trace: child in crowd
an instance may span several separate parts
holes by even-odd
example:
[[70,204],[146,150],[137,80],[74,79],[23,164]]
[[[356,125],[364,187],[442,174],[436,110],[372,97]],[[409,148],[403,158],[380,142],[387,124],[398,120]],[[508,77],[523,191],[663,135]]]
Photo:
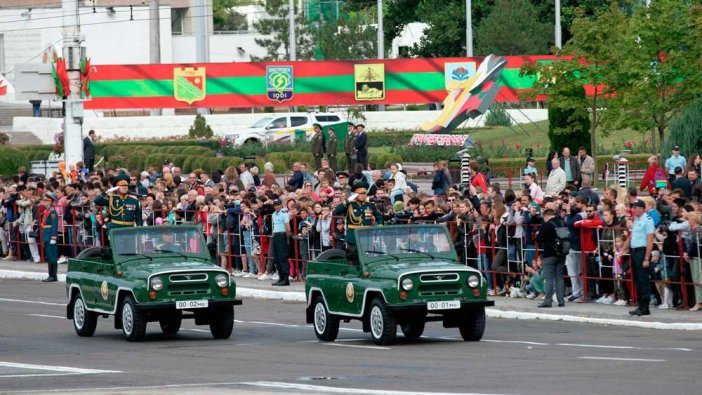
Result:
[[299,249],[299,256],[301,261],[299,264],[300,277],[304,278],[306,274],[306,265],[310,258],[310,242],[309,238],[310,232],[310,223],[304,220],[299,223],[299,233],[293,238],[298,241]]
[[626,247],[626,241],[627,237],[624,234],[617,236],[614,249],[614,257],[613,272],[615,276],[615,288],[616,300],[613,304],[621,306],[626,306],[628,301],[626,287],[623,281],[627,278],[628,265],[627,256],[629,253]]
[[345,234],[344,219],[336,219],[336,225],[334,233],[334,241],[336,249],[345,249]]
[[673,305],[673,291],[670,284],[670,271],[665,256],[657,250],[651,251],[651,265],[654,269],[653,280],[656,281],[656,287],[661,297],[661,302],[657,307],[660,309],[670,309]]
[[525,289],[527,293],[525,298],[533,299],[544,293],[545,280],[542,271],[542,263],[541,256],[533,258],[532,264],[533,268],[527,265],[524,266],[526,274],[521,283],[526,284]]

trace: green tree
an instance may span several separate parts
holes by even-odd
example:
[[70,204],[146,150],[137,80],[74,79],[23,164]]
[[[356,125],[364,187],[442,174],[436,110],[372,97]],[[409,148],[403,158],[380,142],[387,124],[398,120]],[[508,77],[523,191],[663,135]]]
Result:
[[[564,108],[557,106],[549,106],[548,112],[549,124],[548,136],[550,142],[551,148],[561,153],[562,147],[568,147],[574,150],[581,146],[586,146],[590,141],[590,120],[587,114],[582,111],[578,108]],[[557,101],[569,101],[573,99],[584,99],[585,95],[585,91],[582,86],[574,85],[569,85],[571,90],[562,90],[556,95],[552,96],[552,100]]]
[[376,27],[370,25],[376,21],[373,12],[374,8],[348,12],[348,17],[336,20],[323,22],[316,38],[317,44],[319,48],[323,59],[330,60],[341,60],[364,59],[375,58],[377,54],[377,31]]
[[248,26],[246,16],[233,10],[232,7],[240,5],[240,1],[236,0],[213,0],[213,25],[215,31],[233,31],[248,30]]
[[656,0],[651,2],[650,7],[637,7],[628,20],[626,33],[620,37],[613,49],[616,53],[617,61],[607,67],[607,82],[615,93],[605,109],[605,124],[615,129],[630,128],[644,133],[651,130],[652,151],[657,153],[657,148],[664,145],[666,131],[672,118],[679,114],[682,108],[700,96],[700,85],[702,78],[701,57],[702,20],[700,7],[681,0]]
[[[267,19],[262,19],[254,23],[254,28],[267,37],[254,39],[255,43],[266,49],[267,53],[264,57],[252,57],[252,61],[265,61],[286,60],[290,59],[289,46],[289,26],[288,17],[289,9],[287,0],[267,0],[265,7],[266,12],[273,18]],[[314,52],[313,36],[310,31],[304,19],[300,13],[296,12],[295,17],[296,47],[296,58],[299,60],[309,60],[313,58]]]
[[206,120],[201,114],[197,114],[194,121],[193,125],[189,129],[189,137],[193,138],[202,137],[209,138],[213,136],[213,131],[209,125],[207,125]]
[[677,144],[681,146],[681,154],[685,156],[689,159],[691,155],[698,153],[702,148],[702,100],[698,99],[684,108],[680,114],[671,120],[670,125],[670,135],[663,146],[662,152],[671,152],[673,145]]
[[497,0],[489,15],[482,20],[476,31],[476,54],[487,55],[493,53],[499,55],[517,55],[540,54],[548,53],[549,43],[553,42],[553,33],[550,25],[538,21],[536,8],[527,0]]

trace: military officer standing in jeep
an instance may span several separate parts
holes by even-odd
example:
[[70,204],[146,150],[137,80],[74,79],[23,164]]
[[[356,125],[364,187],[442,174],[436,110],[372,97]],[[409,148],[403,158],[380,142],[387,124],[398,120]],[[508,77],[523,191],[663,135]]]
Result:
[[354,144],[356,136],[355,130],[355,126],[352,122],[348,122],[347,127],[347,134],[345,142],[344,150],[346,159],[346,170],[350,172],[354,170],[355,160]]
[[109,189],[104,193],[96,197],[94,201],[96,205],[107,207],[107,211],[110,221],[108,226],[108,230],[126,227],[142,226],[142,216],[140,203],[137,197],[128,193],[129,183],[129,176],[121,174],[114,178],[113,182],[115,186]]
[[349,197],[347,201],[337,206],[334,212],[335,216],[345,215],[346,221],[346,225],[347,257],[351,260],[355,260],[356,248],[354,234],[355,229],[366,226],[383,225],[383,216],[377,209],[375,205],[367,200],[368,183],[362,181],[353,185],[352,190],[353,194]]
[[315,170],[321,169],[321,161],[326,151],[326,139],[319,123],[313,124],[315,133],[311,140],[312,152],[314,158],[314,162]]

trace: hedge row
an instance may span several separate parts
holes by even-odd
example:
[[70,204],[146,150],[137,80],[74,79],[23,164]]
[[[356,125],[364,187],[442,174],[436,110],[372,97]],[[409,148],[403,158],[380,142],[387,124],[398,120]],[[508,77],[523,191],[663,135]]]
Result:
[[29,160],[27,153],[15,148],[3,146],[0,146],[0,175],[10,176],[17,174],[18,167],[24,166],[29,168]]

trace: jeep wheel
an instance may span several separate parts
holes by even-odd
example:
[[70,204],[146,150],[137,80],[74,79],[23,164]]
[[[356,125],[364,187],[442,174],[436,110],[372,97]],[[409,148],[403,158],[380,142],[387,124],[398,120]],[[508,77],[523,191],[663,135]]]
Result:
[[339,329],[339,320],[336,316],[331,315],[326,307],[322,296],[317,296],[314,303],[314,328],[317,338],[323,341],[334,341],[337,337]]
[[226,339],[230,337],[233,330],[234,320],[234,310],[232,306],[213,312],[210,317],[210,328],[212,335],[215,339]]
[[75,297],[73,303],[73,321],[75,330],[78,335],[82,337],[89,337],[93,335],[96,329],[98,315],[95,313],[87,310],[82,296],[78,293]]
[[464,341],[479,341],[483,336],[486,323],[486,319],[484,307],[481,307],[471,310],[459,325],[460,333]]
[[425,328],[425,321],[412,321],[401,325],[401,329],[405,337],[411,339],[416,339],[422,336]]
[[127,341],[134,342],[140,341],[144,338],[147,322],[144,314],[136,309],[136,304],[132,296],[128,295],[124,299],[121,310],[123,335]]
[[368,316],[370,329],[372,340],[375,344],[382,345],[388,345],[393,343],[395,339],[397,331],[397,325],[395,317],[393,317],[387,309],[384,301],[379,298],[375,298],[371,303],[370,311]]
[[182,315],[180,311],[175,312],[160,318],[159,321],[162,332],[167,335],[172,335],[177,334],[181,326],[182,320]]

